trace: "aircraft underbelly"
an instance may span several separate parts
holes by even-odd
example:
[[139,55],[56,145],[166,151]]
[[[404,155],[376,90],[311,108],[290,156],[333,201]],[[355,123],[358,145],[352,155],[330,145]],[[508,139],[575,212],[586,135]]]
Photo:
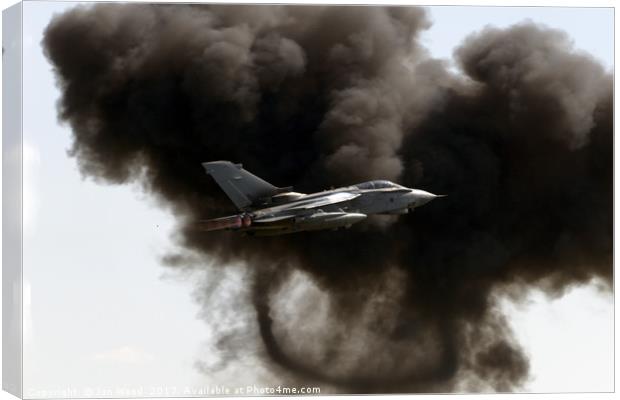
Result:
[[277,234],[281,233],[328,229],[335,229],[350,226],[365,219],[367,215],[356,212],[348,212],[341,209],[327,210],[323,209],[301,215],[275,216],[262,219],[258,219],[243,231],[268,234]]

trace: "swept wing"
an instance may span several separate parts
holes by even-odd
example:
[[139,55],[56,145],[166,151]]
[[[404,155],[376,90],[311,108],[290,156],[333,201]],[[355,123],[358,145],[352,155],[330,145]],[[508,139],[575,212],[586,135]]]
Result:
[[261,211],[267,212],[276,212],[284,210],[306,210],[318,208],[351,200],[360,196],[360,193],[342,192],[337,192],[309,198],[303,198],[299,200],[279,206],[272,207]]

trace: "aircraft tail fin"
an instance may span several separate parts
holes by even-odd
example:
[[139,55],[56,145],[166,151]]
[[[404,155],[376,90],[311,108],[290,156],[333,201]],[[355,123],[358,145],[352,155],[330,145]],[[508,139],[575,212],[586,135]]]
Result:
[[271,196],[280,192],[280,189],[274,186],[260,178],[243,169],[241,164],[234,164],[228,161],[216,161],[212,162],[206,162],[202,164],[208,174],[212,176],[238,209],[243,210],[254,203],[259,199]]

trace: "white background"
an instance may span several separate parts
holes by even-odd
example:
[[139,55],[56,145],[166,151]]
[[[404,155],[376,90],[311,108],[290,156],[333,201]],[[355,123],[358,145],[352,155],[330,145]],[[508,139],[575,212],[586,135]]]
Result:
[[[195,318],[197,307],[191,299],[192,284],[173,276],[160,276],[165,272],[152,254],[162,254],[173,226],[170,216],[160,210],[139,192],[128,187],[101,186],[78,180],[66,181],[66,189],[76,193],[77,198],[108,204],[105,213],[93,217],[89,203],[72,209],[75,220],[92,219],[94,224],[107,224],[110,231],[118,231],[117,209],[126,211],[121,234],[105,238],[110,246],[134,258],[139,266],[131,272],[131,278],[99,287],[79,287],[66,283],[67,296],[55,296],[60,303],[51,306],[76,311],[75,302],[80,299],[83,314],[70,314],[46,321],[44,311],[37,315],[36,294],[59,289],[45,284],[58,271],[38,271],[25,290],[25,310],[24,321],[31,334],[23,338],[34,352],[40,351],[38,360],[34,354],[30,374],[54,382],[53,368],[59,364],[76,374],[83,373],[86,381],[98,382],[105,377],[91,375],[81,367],[85,361],[107,365],[113,380],[126,375],[131,382],[138,378],[131,371],[144,370],[144,379],[196,382],[201,376],[192,376],[192,354],[200,348],[200,339],[208,336],[208,329],[203,322]],[[560,299],[548,300],[538,292],[533,292],[525,304],[505,304],[518,338],[529,352],[532,372],[535,376],[529,386],[533,391],[564,390],[613,390],[609,358],[612,304],[611,296],[602,294],[591,288],[578,288]],[[449,57],[451,47],[459,43],[466,34],[481,28],[480,19],[501,27],[522,20],[527,11],[503,13],[502,9],[488,9],[476,19],[460,18],[457,25],[450,19],[462,17],[458,10],[447,8],[430,16],[436,23],[423,41],[436,57]],[[36,187],[25,187],[25,197],[33,200],[24,204],[39,226],[63,230],[58,236],[71,240],[84,232],[72,230],[70,221],[60,219],[62,214],[49,211],[64,208],[66,199],[49,191],[44,203],[36,193],[50,183],[40,165],[46,165],[55,154],[33,150],[26,154],[25,179],[36,183]],[[610,69],[614,62],[599,55],[605,52],[605,44],[595,38],[605,26],[593,26],[576,19],[564,27],[575,40],[576,47],[588,49]],[[92,265],[87,272],[77,268],[73,274],[87,273],[90,278],[100,280],[117,273],[114,269],[124,265],[103,253],[98,259],[101,265]],[[68,148],[69,138],[65,127],[47,126],[48,147]],[[71,343],[76,352],[70,354],[60,348],[51,348],[50,343],[60,343],[65,329],[82,330],[82,341]],[[517,5],[614,6],[613,2],[545,2],[502,2],[501,5]],[[121,298],[113,308],[100,306],[97,300],[110,293],[105,287],[112,288],[119,297],[131,292],[131,298]],[[145,233],[145,229],[150,230],[144,253],[136,252],[127,244],[129,239]],[[155,329],[171,323],[165,316],[171,316],[184,324],[181,329]],[[52,162],[64,162],[63,167],[75,175],[75,160],[63,158]],[[495,5],[493,2],[464,2],[452,1],[451,4]],[[55,109],[48,109],[49,115],[40,117],[40,122],[55,119]],[[77,251],[76,258],[85,257],[90,249],[86,241],[81,253]],[[35,38],[24,37],[24,46],[36,45]],[[173,349],[165,345],[172,340],[180,342],[180,348]],[[45,77],[41,76],[41,82],[32,81],[27,84],[46,86]],[[121,329],[111,329],[108,325],[112,319]],[[92,349],[92,343],[105,344],[100,349]],[[166,368],[161,368],[162,357],[167,361]],[[425,0],[424,5],[442,4]],[[15,2],[3,2],[3,9]],[[606,397],[610,395],[598,394],[587,396]],[[546,395],[563,398],[571,395]],[[546,9],[539,9],[538,15],[546,13]],[[580,359],[578,364],[566,361]],[[153,290],[158,294],[154,301]]]

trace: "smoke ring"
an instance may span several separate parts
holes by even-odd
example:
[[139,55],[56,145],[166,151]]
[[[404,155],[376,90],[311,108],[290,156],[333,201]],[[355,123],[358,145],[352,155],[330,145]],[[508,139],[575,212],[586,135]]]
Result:
[[[273,330],[273,309],[269,302],[270,295],[274,294],[285,281],[286,273],[276,277],[272,271],[255,279],[252,290],[252,301],[256,316],[260,337],[269,358],[287,371],[304,378],[349,389],[358,393],[391,393],[406,392],[419,383],[426,385],[442,381],[453,376],[455,371],[451,366],[455,365],[453,358],[456,357],[456,351],[449,338],[443,334],[440,341],[442,345],[438,364],[435,368],[402,372],[397,375],[353,375],[346,376],[329,374],[319,365],[309,365],[293,355],[288,354],[279,343]],[[441,329],[440,334],[449,330]]]

